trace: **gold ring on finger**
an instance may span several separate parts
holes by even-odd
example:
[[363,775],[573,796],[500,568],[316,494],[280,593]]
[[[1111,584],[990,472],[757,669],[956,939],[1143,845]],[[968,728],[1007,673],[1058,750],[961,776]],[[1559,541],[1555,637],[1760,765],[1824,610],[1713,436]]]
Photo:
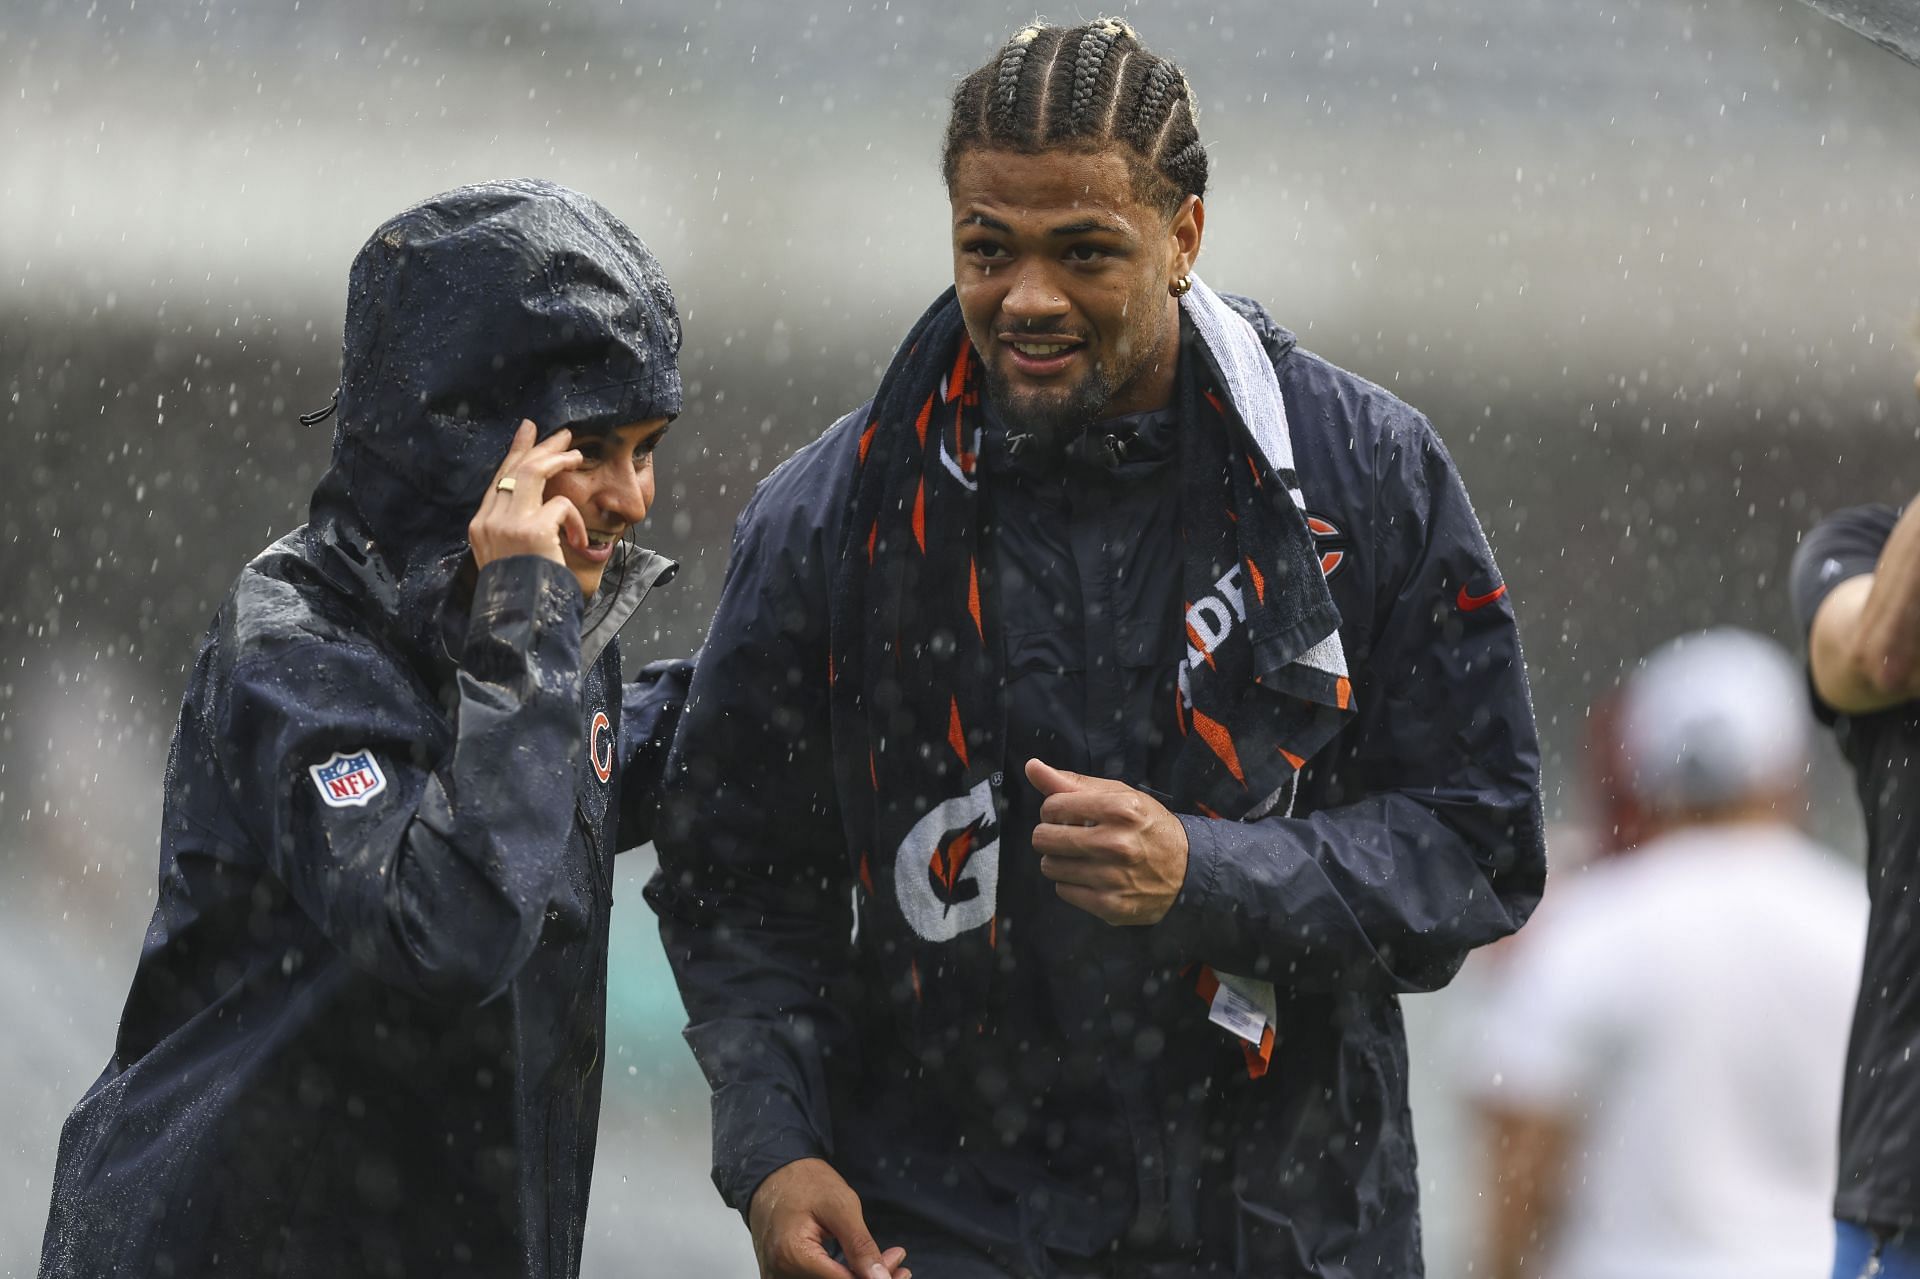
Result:
[[501,492],[510,493],[514,492],[516,485],[516,479],[512,476],[506,476],[498,480],[496,484],[496,489]]

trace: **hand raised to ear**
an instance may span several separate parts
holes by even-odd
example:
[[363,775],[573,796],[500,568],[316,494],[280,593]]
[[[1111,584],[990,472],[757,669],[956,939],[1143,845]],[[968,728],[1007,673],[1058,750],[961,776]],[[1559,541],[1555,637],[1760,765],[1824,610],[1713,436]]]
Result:
[[565,566],[564,546],[584,548],[588,540],[585,525],[575,505],[564,497],[544,498],[547,480],[580,464],[583,455],[571,448],[571,433],[565,428],[536,443],[536,425],[524,419],[467,529],[477,567],[513,555],[535,555]]

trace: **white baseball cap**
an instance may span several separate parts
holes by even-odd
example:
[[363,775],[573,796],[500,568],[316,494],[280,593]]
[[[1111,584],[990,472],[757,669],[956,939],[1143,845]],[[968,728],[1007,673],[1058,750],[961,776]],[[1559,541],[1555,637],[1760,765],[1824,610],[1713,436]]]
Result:
[[1798,668],[1777,644],[1750,632],[1728,627],[1685,634],[1652,652],[1627,687],[1620,730],[1629,783],[1636,798],[1650,810],[1668,812],[1722,807],[1790,785],[1804,774],[1808,761],[1809,709],[1805,685]]

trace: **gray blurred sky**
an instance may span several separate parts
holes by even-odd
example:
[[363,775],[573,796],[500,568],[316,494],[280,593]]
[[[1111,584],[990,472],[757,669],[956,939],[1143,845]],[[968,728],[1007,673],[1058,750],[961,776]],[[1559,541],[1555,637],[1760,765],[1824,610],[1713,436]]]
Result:
[[[942,283],[947,250],[934,159],[947,91],[1031,12],[1008,4],[788,3],[736,0],[683,8],[602,0],[571,4],[126,0],[1,5],[0,280],[67,305],[338,317],[344,265],[368,229],[405,202],[475,177],[534,172],[583,187],[626,216],[667,262],[706,337],[805,358],[821,331],[867,338],[876,362],[892,329]],[[1495,352],[1520,375],[1600,352],[1630,373],[1645,362],[1725,378],[1844,339],[1852,360],[1896,347],[1918,306],[1920,75],[1797,4],[1754,0],[1573,4],[1532,0],[1227,3],[1127,5],[1145,38],[1182,60],[1199,90],[1217,175],[1203,266],[1217,281],[1263,296],[1300,329],[1391,327],[1474,360]]]

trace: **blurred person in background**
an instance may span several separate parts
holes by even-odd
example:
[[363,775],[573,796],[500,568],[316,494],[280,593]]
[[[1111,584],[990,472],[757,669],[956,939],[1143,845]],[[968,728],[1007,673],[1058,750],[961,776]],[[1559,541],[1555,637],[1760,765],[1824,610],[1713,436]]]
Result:
[[689,1040],[714,1089],[715,1181],[748,1218],[763,1275],[881,1279],[900,1254],[926,1276],[1183,1275],[1417,1276],[1423,1267],[1400,994],[1443,986],[1470,949],[1516,929],[1539,897],[1543,865],[1536,739],[1511,603],[1453,463],[1425,418],[1386,392],[1307,353],[1254,301],[1220,296],[1196,277],[1208,167],[1186,78],[1119,21],[1024,29],[956,89],[944,151],[955,284],[908,333],[871,403],[846,416],[762,483],[738,524],[727,578],[669,767],[652,899],[690,1013]]
[[[1582,767],[1579,782],[1586,786],[1594,816],[1591,847],[1577,865],[1592,860],[1630,854],[1646,840],[1654,826],[1639,800],[1633,786],[1624,733],[1626,690],[1617,688],[1597,697],[1589,708],[1582,744]],[[1550,889],[1541,906],[1545,910],[1554,894]],[[1556,855],[1556,870],[1562,864]]]
[[1835,1279],[1867,1275],[1920,1278],[1920,1019],[1920,787],[1913,763],[1920,758],[1920,523],[1920,501],[1903,509],[1877,504],[1838,511],[1808,533],[1795,557],[1790,586],[1797,618],[1806,633],[1815,713],[1832,731],[1853,770],[1867,831],[1868,880],[1871,908],[1863,977],[1849,1041],[1835,1213],[1838,1225]]
[[616,631],[673,564],[624,540],[654,500],[653,450],[681,405],[676,304],[656,261],[624,225],[587,197],[544,182],[512,181],[458,189],[406,210],[376,230],[351,267],[332,465],[313,492],[309,523],[264,550],[239,576],[205,639],[184,698],[166,777],[158,900],[109,1063],[62,1130],[42,1275],[576,1275],[599,1107],[612,855],[639,839],[672,678],[624,684]]
[[1827,1201],[1834,1163],[1831,1132],[1839,1107],[1844,1019],[1854,992],[1864,920],[1856,874],[1794,827],[1807,760],[1806,694],[1789,658],[1769,640],[1726,628],[1687,635],[1654,652],[1618,701],[1615,774],[1643,821],[1639,847],[1557,879],[1534,923],[1512,941],[1488,997],[1475,1076],[1489,1138],[1488,1253],[1494,1279],[1760,1279],[1821,1273],[1832,1248]]

